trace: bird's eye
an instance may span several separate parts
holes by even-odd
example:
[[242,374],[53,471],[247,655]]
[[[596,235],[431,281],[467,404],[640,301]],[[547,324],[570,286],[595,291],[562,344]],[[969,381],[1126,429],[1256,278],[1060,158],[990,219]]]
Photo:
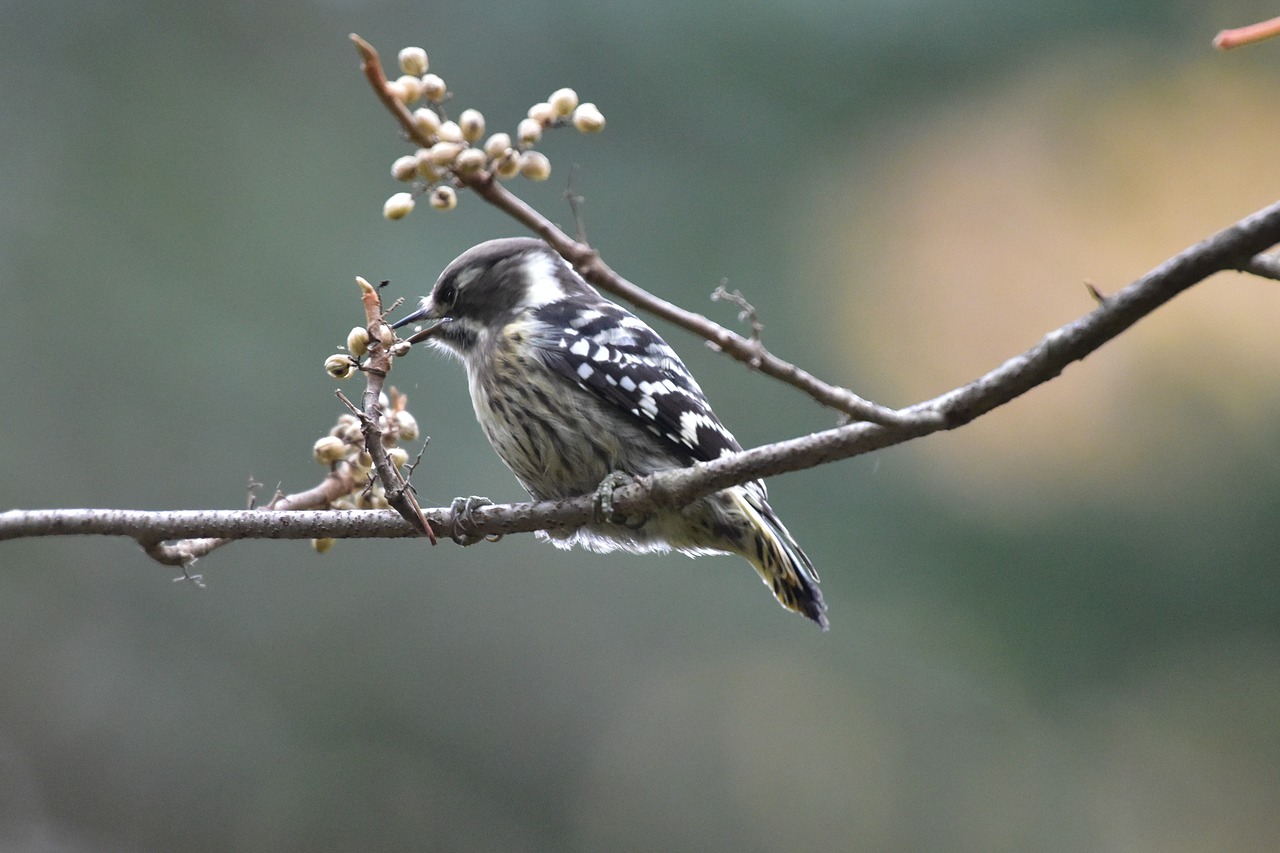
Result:
[[451,282],[440,286],[437,293],[436,300],[437,304],[447,306],[452,304],[456,296],[456,286]]

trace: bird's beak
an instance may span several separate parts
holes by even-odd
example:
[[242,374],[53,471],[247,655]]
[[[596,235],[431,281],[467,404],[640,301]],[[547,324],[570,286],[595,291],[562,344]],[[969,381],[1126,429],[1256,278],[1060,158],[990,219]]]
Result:
[[398,329],[408,324],[428,317],[430,311],[432,307],[429,302],[425,302],[416,310],[390,325],[394,329]]
[[444,326],[451,322],[450,317],[438,318],[434,316],[436,308],[430,299],[426,299],[418,310],[412,312],[391,325],[392,329],[397,329],[419,320],[434,320],[435,322],[416,332],[407,339],[410,343],[418,343],[430,337]]

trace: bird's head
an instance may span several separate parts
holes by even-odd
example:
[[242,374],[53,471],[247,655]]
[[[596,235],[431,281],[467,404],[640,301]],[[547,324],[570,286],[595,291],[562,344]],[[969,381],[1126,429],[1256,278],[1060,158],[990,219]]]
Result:
[[470,354],[490,330],[497,332],[530,311],[590,289],[565,261],[545,243],[531,238],[506,238],[484,242],[466,251],[448,265],[418,309],[393,324],[393,329],[421,321],[435,321],[413,337],[417,340],[425,339],[464,357]]

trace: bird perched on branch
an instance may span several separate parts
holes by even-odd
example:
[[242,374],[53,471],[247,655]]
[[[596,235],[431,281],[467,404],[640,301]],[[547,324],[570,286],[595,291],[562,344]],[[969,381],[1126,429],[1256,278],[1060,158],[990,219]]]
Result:
[[[540,240],[510,237],[476,245],[448,265],[419,309],[393,324],[398,328],[416,321],[434,321],[427,340],[464,362],[477,419],[494,450],[535,500],[566,499],[605,489],[616,475],[643,476],[662,469],[686,466],[742,450],[714,413],[694,378],[674,351],[644,321],[598,294],[561,256]],[[540,535],[563,549],[578,544],[596,552],[676,550],[692,556],[728,551],[748,559],[781,604],[826,628],[825,607],[812,563],[770,507],[763,481],[754,481],[701,498],[682,508],[661,508],[641,518],[606,518],[575,529],[542,531]]]

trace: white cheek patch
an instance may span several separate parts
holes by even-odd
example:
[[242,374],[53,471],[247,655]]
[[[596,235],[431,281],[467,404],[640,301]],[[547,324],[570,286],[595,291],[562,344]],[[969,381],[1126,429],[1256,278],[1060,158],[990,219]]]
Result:
[[555,265],[557,261],[540,252],[528,254],[524,262],[524,271],[528,285],[526,294],[522,304],[528,308],[536,308],[564,299],[567,295],[557,279]]

